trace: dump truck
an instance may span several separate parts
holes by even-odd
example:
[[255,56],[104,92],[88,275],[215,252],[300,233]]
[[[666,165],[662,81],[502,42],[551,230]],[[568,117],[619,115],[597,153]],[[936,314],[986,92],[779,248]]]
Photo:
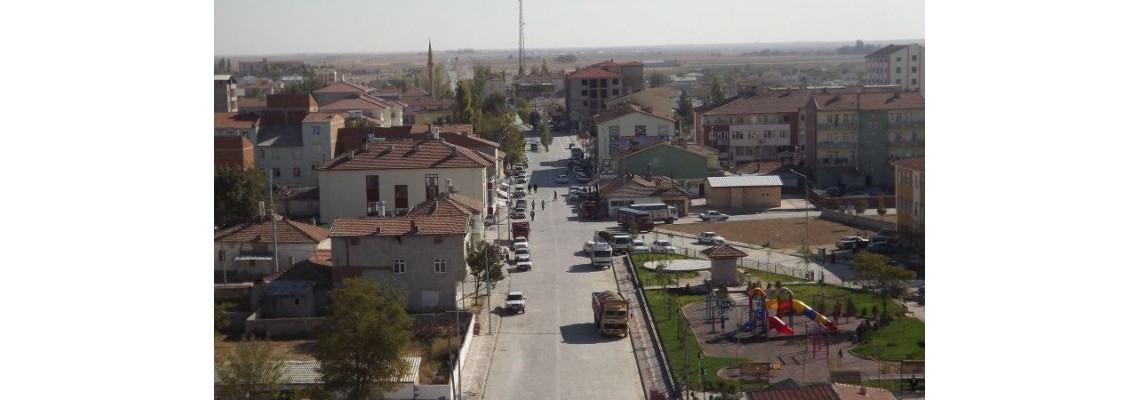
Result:
[[529,239],[529,222],[524,221],[522,222],[511,222],[511,231],[510,233],[512,238],[516,238],[521,237]]
[[628,336],[629,309],[629,302],[619,293],[614,291],[592,292],[592,302],[594,317],[594,323],[600,335],[607,336]]

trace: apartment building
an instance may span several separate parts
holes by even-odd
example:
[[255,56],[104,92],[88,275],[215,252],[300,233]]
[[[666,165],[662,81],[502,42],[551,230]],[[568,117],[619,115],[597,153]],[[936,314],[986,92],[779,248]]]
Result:
[[924,94],[924,68],[925,64],[924,53],[924,46],[916,44],[904,45],[895,45],[891,44],[866,56],[867,84],[872,85],[896,85],[908,90],[916,90]]
[[565,104],[569,121],[574,128],[580,131],[589,130],[592,126],[592,118],[606,108],[606,103],[609,99],[628,95],[644,88],[644,65],[639,62],[617,63],[611,60],[580,69],[566,75],[565,80],[566,100]]
[[215,75],[214,82],[214,112],[237,112],[237,84],[232,75]]
[[895,195],[897,215],[897,230],[903,238],[919,243],[924,242],[924,201],[925,197],[924,192],[925,185],[924,180],[924,157],[914,157],[898,160],[893,162],[895,177]]
[[676,135],[675,129],[676,123],[668,114],[631,103],[623,103],[613,108],[605,110],[593,118],[593,124],[597,127],[598,131],[595,149],[595,157],[600,161],[600,165],[603,170],[612,169],[612,155],[618,153],[635,146],[648,146],[658,143],[671,141]]
[[698,142],[719,151],[719,158],[727,166],[734,166],[738,163],[753,161],[776,161],[792,162],[801,143],[798,133],[802,124],[799,114],[811,97],[811,91],[802,89],[784,89],[754,92],[708,108],[701,109],[696,133]]

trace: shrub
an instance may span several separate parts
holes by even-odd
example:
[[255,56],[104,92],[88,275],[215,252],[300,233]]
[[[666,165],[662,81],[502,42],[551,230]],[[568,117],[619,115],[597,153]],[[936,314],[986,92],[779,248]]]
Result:
[[867,309],[868,308],[864,307],[860,310],[860,317],[865,318],[867,317]]

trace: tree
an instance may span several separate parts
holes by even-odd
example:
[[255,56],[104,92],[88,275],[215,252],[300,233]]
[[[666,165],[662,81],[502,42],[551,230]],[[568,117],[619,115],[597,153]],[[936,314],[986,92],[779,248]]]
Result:
[[885,205],[885,201],[883,197],[880,197],[878,201],[878,206],[877,210],[876,210],[881,220],[883,219],[887,212],[888,211]]
[[264,96],[260,87],[252,87],[247,89],[246,90],[246,97],[253,98],[263,98]]
[[868,208],[868,203],[865,199],[861,199],[857,201],[856,200],[855,209],[856,213],[860,215],[864,214],[864,213]]
[[451,123],[456,124],[469,124],[474,122],[474,114],[473,101],[471,91],[466,81],[460,81],[457,86],[455,94],[456,104],[455,108],[452,112]]
[[540,133],[540,142],[544,147],[544,152],[549,152],[549,147],[553,142],[550,126],[544,122],[540,122],[538,125]]
[[481,283],[486,282],[488,272],[491,280],[497,282],[505,278],[503,273],[502,266],[497,250],[494,245],[486,242],[476,242],[478,243],[468,245],[466,262],[470,269],[475,283],[475,293],[479,292]]
[[388,391],[397,387],[399,378],[410,367],[402,360],[402,352],[411,342],[412,319],[405,310],[404,294],[394,288],[366,278],[349,278],[344,280],[344,287],[330,292],[332,315],[314,328],[315,343],[314,356],[321,364],[319,370],[328,391],[343,391],[351,399],[368,399],[372,393]]
[[866,282],[878,291],[882,301],[883,310],[887,308],[887,301],[897,293],[905,281],[916,278],[916,274],[898,265],[889,265],[885,256],[879,254],[863,252],[857,255],[852,265],[858,279]]
[[450,98],[454,96],[452,89],[452,83],[449,75],[447,75],[442,63],[435,65],[433,70],[434,84],[433,82],[436,98]]
[[693,116],[693,109],[691,99],[686,91],[682,91],[678,99],[678,107],[676,112],[678,115],[678,120],[681,121],[682,129],[682,133],[687,132],[688,125],[691,125]]
[[236,304],[232,302],[225,302],[221,303],[215,303],[214,314],[215,321],[214,328],[214,333],[216,336],[221,334],[221,329],[229,323],[229,317],[225,313],[232,311],[236,306]]
[[627,231],[630,236],[630,240],[637,239],[640,235],[640,228],[639,224],[637,220],[631,220],[627,226]]
[[653,72],[650,77],[650,86],[655,88],[664,86],[672,82],[668,75],[658,72]]
[[315,74],[310,72],[307,76],[306,75],[301,83],[292,83],[286,86],[283,90],[283,94],[310,94],[314,91],[324,86],[318,79],[317,81]]
[[[214,208],[214,224],[220,228],[250,221],[258,214],[259,202],[268,201],[268,174],[264,169],[256,168],[244,169],[236,167],[220,167],[215,169]],[[272,208],[271,204],[267,204],[267,208]]]
[[542,121],[542,117],[540,112],[536,109],[532,109],[529,114],[527,120],[530,125],[537,127]]
[[285,373],[283,360],[269,343],[270,342],[248,338],[220,357],[215,363],[215,372],[217,379],[218,395],[223,398],[230,399],[247,399],[272,398],[275,387],[285,383]]
[[484,116],[508,116],[513,122],[513,115],[511,115],[506,96],[500,93],[491,93],[483,100],[481,110]]
[[724,100],[725,96],[724,91],[724,83],[720,75],[714,75],[710,91],[710,95],[711,103],[718,103]]
[[543,58],[542,64],[541,67],[541,73],[545,75],[549,73],[548,63],[546,58]]

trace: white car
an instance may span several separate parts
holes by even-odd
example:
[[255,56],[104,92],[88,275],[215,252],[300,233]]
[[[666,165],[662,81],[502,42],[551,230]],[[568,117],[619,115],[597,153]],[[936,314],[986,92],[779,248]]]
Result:
[[633,239],[631,244],[630,251],[632,253],[650,253],[650,248],[646,245],[642,239]]
[[597,242],[591,241],[585,241],[582,249],[583,253],[589,254],[592,250],[596,243]]
[[513,312],[520,313],[525,313],[525,298],[524,294],[520,291],[513,291],[508,293],[506,301],[506,309]]
[[556,183],[563,184],[569,183],[569,179],[567,175],[563,174],[556,176],[555,181]]
[[652,242],[652,251],[660,253],[670,253],[674,254],[678,252],[677,248],[668,241],[663,239],[659,239]]
[[519,271],[530,271],[532,268],[532,262],[530,261],[521,261],[516,264],[516,269]]
[[524,248],[516,248],[514,251],[514,256],[516,263],[524,261],[531,261],[531,255],[528,248],[522,247]]
[[529,249],[529,244],[528,242],[524,240],[525,241],[520,242],[516,240],[513,244],[513,250],[524,249]]
[[700,220],[708,222],[713,221],[725,221],[729,219],[728,215],[720,213],[719,211],[713,210],[709,210],[708,212],[699,214],[698,217]]
[[714,232],[709,231],[705,232],[702,232],[697,235],[698,243],[717,245],[721,245],[725,243],[725,239],[719,235]]

